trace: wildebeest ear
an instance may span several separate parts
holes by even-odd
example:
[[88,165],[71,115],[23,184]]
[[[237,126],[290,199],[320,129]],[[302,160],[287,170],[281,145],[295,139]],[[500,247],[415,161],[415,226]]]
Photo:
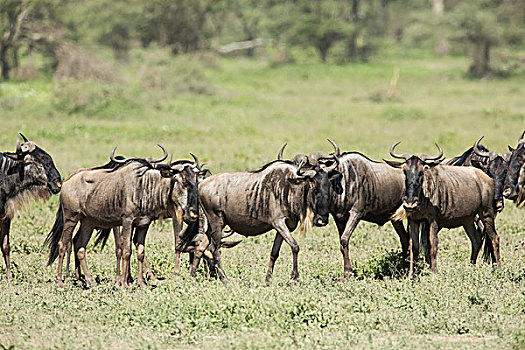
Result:
[[393,161],[389,160],[383,159],[384,162],[391,166],[395,168],[399,168],[405,163],[403,162]]
[[512,146],[508,145],[508,148],[510,152],[513,152],[515,150]]
[[208,173],[211,174],[210,170],[209,169],[206,169],[199,171],[197,176],[198,176],[199,179],[203,179]]
[[25,143],[21,145],[21,149],[23,153],[29,153],[33,152],[36,148],[36,144],[34,142],[28,141],[30,142],[25,142]]
[[20,160],[19,156],[18,155],[18,154],[10,152],[4,152],[4,155],[14,160]]
[[507,152],[505,152],[501,155],[503,159],[503,160],[508,163],[509,162],[511,157],[511,153]]

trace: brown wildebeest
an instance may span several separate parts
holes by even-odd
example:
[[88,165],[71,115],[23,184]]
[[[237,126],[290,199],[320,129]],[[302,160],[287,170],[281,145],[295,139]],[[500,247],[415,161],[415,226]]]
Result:
[[[205,211],[209,222],[210,239],[214,244],[214,259],[221,281],[228,282],[221,264],[220,255],[220,244],[223,228],[227,225],[236,233],[246,236],[257,236],[273,229],[277,231],[272,248],[269,266],[265,281],[270,282],[275,262],[278,257],[283,240],[287,242],[291,248],[293,255],[292,279],[297,279],[299,275],[297,264],[299,246],[290,233],[298,227],[305,229],[312,223],[317,226],[325,226],[328,222],[330,199],[330,179],[328,173],[334,169],[301,171],[301,163],[297,167],[290,161],[276,161],[266,164],[260,170],[231,173],[222,173],[211,176],[200,183],[199,200]],[[205,245],[198,245],[195,250],[195,256],[190,273],[194,275],[197,264],[205,249]],[[336,158],[333,168],[337,166]]]
[[9,237],[11,221],[17,208],[28,203],[30,197],[46,201],[52,196],[50,195],[59,193],[62,185],[61,177],[50,155],[33,142],[28,140],[23,134],[20,134],[24,141],[22,145],[17,135],[16,151],[14,153],[8,152],[0,153],[0,243],[6,268],[7,279],[11,280],[13,277],[10,265],[10,252]]
[[349,257],[348,244],[350,237],[358,224],[362,220],[377,224],[381,226],[390,221],[399,236],[404,256],[408,256],[408,235],[401,221],[390,219],[401,204],[404,190],[404,176],[401,170],[392,168],[386,164],[374,161],[358,152],[346,152],[341,154],[339,146],[334,142],[328,139],[334,148],[334,153],[330,155],[320,152],[313,152],[308,158],[309,165],[314,168],[330,166],[333,162],[333,156],[337,157],[339,161],[337,166],[334,170],[341,174],[341,178],[336,178],[333,184],[331,193],[330,212],[336,224],[340,239],[340,248],[344,262],[344,270],[342,280],[346,279],[353,275],[353,271]]
[[[173,163],[158,165],[154,168],[149,161],[133,158],[132,161],[126,161],[120,167],[110,170],[104,169],[78,172],[64,184],[55,224],[46,241],[50,248],[49,265],[59,256],[57,280],[59,287],[63,287],[62,274],[62,262],[74,228],[79,220],[81,224],[75,242],[75,254],[86,277],[86,281],[89,286],[92,282],[85,258],[85,249],[94,228],[111,228],[122,225],[122,253],[123,265],[121,277],[122,288],[128,288],[127,277],[129,273],[129,263],[131,252],[131,244],[132,228],[136,227],[137,242],[138,274],[137,283],[142,287],[146,286],[143,278],[144,242],[148,227],[152,221],[161,217],[172,217],[179,226],[183,218],[187,221],[197,220],[198,214],[198,198],[197,175],[193,169],[194,163],[190,161],[178,161]],[[115,161],[113,149],[111,160]]]
[[497,212],[503,211],[504,207],[503,191],[509,162],[511,154],[507,151],[501,155],[494,151],[490,151],[478,143],[483,139],[483,135],[475,142],[473,146],[466,151],[460,156],[449,159],[445,159],[441,164],[445,165],[464,166],[472,166],[481,169],[490,177],[494,180],[495,196],[495,207]]
[[471,167],[460,167],[440,165],[443,155],[442,149],[436,144],[440,154],[436,157],[406,153],[402,155],[396,155],[393,150],[401,142],[397,142],[390,148],[390,155],[395,158],[404,160],[403,162],[391,161],[385,161],[393,167],[402,169],[405,176],[405,190],[402,207],[394,216],[398,218],[408,217],[410,241],[410,258],[409,277],[413,276],[413,267],[419,253],[419,226],[422,220],[429,222],[430,264],[432,272],[437,272],[438,231],[442,228],[452,228],[463,226],[472,243],[471,263],[475,263],[484,238],[474,225],[474,219],[477,214],[483,224],[483,235],[490,237],[494,252],[494,262],[498,264],[500,259],[499,244],[499,237],[496,232],[494,221],[495,212],[494,203],[494,187],[493,180],[479,169]]

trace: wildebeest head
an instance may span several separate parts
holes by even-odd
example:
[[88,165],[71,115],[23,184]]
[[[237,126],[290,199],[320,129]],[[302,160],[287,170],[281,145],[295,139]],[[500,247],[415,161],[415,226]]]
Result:
[[483,137],[482,135],[475,143],[473,147],[474,153],[480,158],[472,160],[473,165],[484,170],[485,173],[494,180],[494,197],[495,207],[498,212],[503,210],[504,206],[503,191],[510,157],[510,153],[506,152],[501,155],[494,151],[489,152],[480,148],[479,143]]
[[192,222],[198,219],[198,183],[199,177],[203,177],[208,170],[201,170],[198,163],[198,158],[194,155],[190,153],[194,160],[194,162],[186,160],[180,160],[173,162],[171,158],[167,164],[158,165],[157,168],[160,172],[162,177],[171,178],[170,191],[170,199],[176,208],[183,210],[183,220],[186,222]]
[[[296,155],[293,159],[294,163],[299,161],[298,168],[298,174],[308,174],[311,184],[308,197],[309,205],[315,208],[315,213],[313,223],[317,226],[324,226],[328,224],[329,211],[332,197],[331,192],[332,188],[338,193],[342,193],[342,189],[340,182],[342,175],[336,169],[339,164],[339,155],[340,157],[339,147],[333,142],[329,140],[334,147],[335,153],[329,155],[322,152],[314,152],[307,156],[303,154]],[[279,153],[282,157],[282,152]]]
[[511,151],[511,155],[508,167],[506,179],[505,179],[503,195],[507,198],[515,201],[518,196],[518,179],[520,172],[520,170],[525,162],[525,130],[518,140],[518,146],[514,149],[509,145],[509,150]]
[[408,153],[397,155],[394,152],[395,147],[401,142],[399,141],[391,146],[390,153],[391,156],[398,159],[404,159],[404,162],[391,161],[385,160],[386,163],[392,166],[403,170],[405,177],[405,193],[402,200],[403,208],[408,212],[417,210],[423,201],[423,182],[425,172],[432,167],[437,165],[442,161],[443,151],[437,143],[436,145],[439,151],[439,155],[435,157],[432,157],[425,154],[415,155]]
[[39,147],[33,142],[28,140],[21,132],[20,135],[24,141],[22,145],[17,135],[16,153],[5,152],[5,155],[9,157],[25,164],[24,170],[28,175],[32,176],[35,181],[47,186],[47,189],[53,194],[59,193],[62,185],[61,175],[56,168],[52,158],[48,153]]

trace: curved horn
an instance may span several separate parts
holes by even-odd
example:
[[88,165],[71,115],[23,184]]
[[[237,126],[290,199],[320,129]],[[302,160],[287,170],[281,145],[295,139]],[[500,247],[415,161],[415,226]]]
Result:
[[340,157],[340,149],[338,145],[333,141],[331,139],[327,138],[327,139],[332,145],[334,149],[335,153],[334,153],[336,157]]
[[21,154],[23,153],[22,150],[20,140],[17,134],[16,139],[17,137],[16,152],[17,154]]
[[115,152],[118,146],[117,144],[113,149],[110,155],[110,160],[116,163],[121,164],[125,163],[127,160],[125,157],[123,160],[119,160],[115,158]]
[[439,155],[435,157],[431,157],[427,155],[421,156],[419,157],[424,161],[439,160],[443,155],[443,151],[441,147],[436,143],[435,144],[439,151]]
[[194,161],[194,163],[198,168],[199,166],[199,160],[194,154],[190,152],[189,154],[193,157]]
[[338,157],[334,157],[334,161],[335,160],[331,166],[325,168],[323,169],[327,172],[329,172],[336,169],[337,168],[339,164],[339,160]]
[[169,159],[168,164],[168,166],[171,166],[172,165],[173,155],[174,154],[172,154]]
[[478,146],[479,146],[479,142],[485,137],[483,136],[476,141],[473,147],[474,153],[478,155],[478,156],[485,157],[490,157],[490,153],[485,151],[480,150]]
[[[22,138],[23,138],[24,142],[29,142],[29,140],[21,133],[19,133]],[[522,137],[523,139],[523,134]]]
[[283,143],[285,144],[283,145],[278,153],[277,158],[277,160],[282,160],[283,153],[285,148],[287,145],[287,143]]
[[391,146],[390,150],[390,154],[393,158],[402,159],[408,160],[412,155],[408,153],[407,153],[400,155],[396,155],[394,152],[395,147],[402,142],[400,141],[398,141]]
[[525,130],[524,130],[521,135],[519,139],[518,140],[519,143],[522,139],[523,141],[523,139],[525,135]]
[[148,161],[151,163],[159,163],[163,161],[167,158],[168,154],[168,153],[164,147],[159,144],[157,144],[158,147],[162,149],[163,153],[164,153],[162,157],[158,159],[152,159]]

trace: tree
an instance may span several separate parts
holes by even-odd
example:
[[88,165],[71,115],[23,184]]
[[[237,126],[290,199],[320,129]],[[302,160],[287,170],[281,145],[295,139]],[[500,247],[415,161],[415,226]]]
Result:
[[14,63],[17,64],[17,52],[20,45],[19,41],[23,30],[23,26],[31,11],[32,7],[29,1],[15,0],[3,0],[0,6],[0,55],[1,75],[4,80],[8,80],[10,76],[10,71]]

